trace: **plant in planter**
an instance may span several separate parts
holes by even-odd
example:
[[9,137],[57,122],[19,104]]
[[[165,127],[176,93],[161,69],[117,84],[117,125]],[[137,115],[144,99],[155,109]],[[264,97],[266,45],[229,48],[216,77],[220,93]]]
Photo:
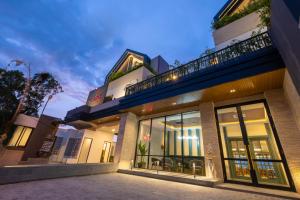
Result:
[[138,148],[141,158],[140,162],[138,162],[138,168],[145,168],[146,164],[145,160],[144,162],[144,158],[145,156],[147,151],[146,144],[142,144],[141,141],[140,141],[138,145]]

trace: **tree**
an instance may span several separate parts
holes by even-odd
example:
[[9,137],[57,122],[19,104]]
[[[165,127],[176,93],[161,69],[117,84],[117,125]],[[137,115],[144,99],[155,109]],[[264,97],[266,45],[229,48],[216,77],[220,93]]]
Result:
[[19,71],[15,70],[7,71],[3,69],[0,68],[0,133],[2,133],[4,126],[11,118],[18,105],[20,97],[21,97],[25,86],[25,79],[23,73]]
[[31,85],[29,93],[25,101],[24,112],[25,114],[33,116],[38,116],[38,111],[39,109],[42,105],[44,101],[43,101],[45,97],[50,95],[53,96],[63,91],[61,86],[57,80],[50,74],[46,72],[41,73],[35,74],[31,81]]
[[[9,122],[16,110],[24,91],[26,80],[23,73],[19,71],[15,70],[10,70],[10,71],[0,68],[0,123],[0,133],[4,133],[3,132],[6,126]],[[58,81],[50,74],[46,72],[35,74],[31,80],[29,91],[25,98],[24,103],[22,107],[21,113],[32,116],[38,116],[38,110],[42,105],[46,96],[52,95],[52,96],[60,92],[63,92],[62,88]]]

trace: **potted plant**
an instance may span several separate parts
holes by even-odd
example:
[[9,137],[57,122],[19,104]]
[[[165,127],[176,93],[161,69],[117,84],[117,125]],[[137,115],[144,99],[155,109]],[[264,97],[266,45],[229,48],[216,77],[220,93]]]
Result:
[[138,163],[138,168],[145,168],[146,166],[146,161],[145,163],[144,158],[145,156],[147,151],[146,144],[142,144],[141,141],[140,141],[138,145],[138,149],[141,157],[141,161],[139,162]]

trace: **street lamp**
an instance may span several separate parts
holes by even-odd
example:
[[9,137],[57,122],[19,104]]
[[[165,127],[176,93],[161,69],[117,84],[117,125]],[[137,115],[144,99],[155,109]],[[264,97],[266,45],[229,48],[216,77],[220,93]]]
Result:
[[23,95],[21,97],[18,105],[14,114],[11,119],[7,124],[2,135],[0,135],[0,146],[7,137],[7,134],[9,131],[13,123],[16,119],[18,115],[21,111],[23,108],[26,97],[27,97],[30,90],[31,82],[31,73],[30,64],[23,62],[25,61],[17,60],[13,60],[6,66],[6,70],[10,67],[13,62],[16,65],[14,66],[18,66],[22,65],[26,67],[28,71],[28,78],[27,76],[25,87],[23,91]]

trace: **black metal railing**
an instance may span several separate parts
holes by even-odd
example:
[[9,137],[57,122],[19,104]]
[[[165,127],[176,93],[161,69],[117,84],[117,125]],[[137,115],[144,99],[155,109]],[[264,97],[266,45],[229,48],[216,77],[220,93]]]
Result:
[[143,81],[127,87],[126,90],[126,96],[134,94],[144,90],[149,89],[162,84],[173,81],[177,80],[179,78],[185,77],[189,75],[207,68],[226,62],[244,55],[273,45],[268,31],[263,33],[259,34],[250,38],[215,52],[204,56],[173,69],[161,74],[152,77]]

